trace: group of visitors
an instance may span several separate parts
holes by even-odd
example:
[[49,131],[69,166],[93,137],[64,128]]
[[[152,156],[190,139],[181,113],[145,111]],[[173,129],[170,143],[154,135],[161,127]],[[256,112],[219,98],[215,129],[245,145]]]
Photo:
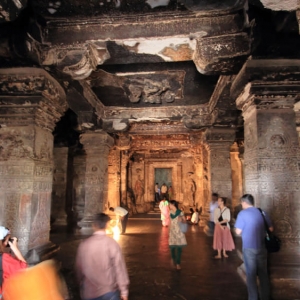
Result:
[[[244,194],[240,200],[242,209],[239,213],[234,226],[236,234],[241,235],[242,239],[243,257],[247,279],[248,300],[270,300],[270,287],[267,268],[267,251],[265,245],[266,228],[265,221],[266,221],[269,231],[272,232],[273,228],[271,221],[267,213],[255,207],[254,198],[251,194]],[[213,249],[217,250],[216,259],[222,259],[222,253],[225,258],[229,257],[225,251],[232,251],[235,247],[231,233],[229,224],[231,217],[229,208],[226,205],[226,198],[219,197],[218,193],[213,193],[210,205],[210,219],[208,225],[214,230],[213,245]],[[263,212],[265,219],[261,216]],[[260,280],[258,285],[257,278]]]
[[[110,217],[102,212],[94,216],[92,226],[94,234],[81,243],[78,249],[76,259],[76,273],[81,290],[82,299],[89,300],[128,300],[129,277],[120,246],[115,240],[105,234]],[[235,232],[242,235],[243,249],[243,256],[247,278],[248,300],[257,300],[260,293],[260,300],[268,300],[270,296],[270,289],[267,268],[267,252],[264,245],[265,233],[265,223],[260,210],[254,207],[254,199],[252,195],[246,193],[241,199],[241,205],[243,209],[238,215],[235,225]],[[10,230],[0,225],[0,255],[2,270],[0,278],[0,299],[10,300],[8,289],[10,280],[19,272],[27,268],[27,264],[18,247],[16,238],[11,238]],[[185,233],[181,226],[187,222],[183,212],[179,209],[177,201],[173,200],[167,201],[165,197],[160,204],[164,226],[169,226],[169,245],[172,264],[177,270],[181,270],[181,260],[182,250],[187,244]],[[231,251],[235,248],[230,229],[230,211],[226,204],[226,199],[221,197],[217,194],[212,194],[213,199],[209,209],[214,221],[214,229],[213,248],[218,251],[215,258],[228,257],[227,251]],[[122,224],[122,232],[125,233],[128,213],[123,207],[109,208],[115,213]],[[265,218],[270,230],[274,231],[268,215],[264,212]],[[63,299],[61,295],[54,298],[42,298],[56,300]],[[190,217],[193,222],[193,216],[197,211]],[[259,280],[259,286],[257,282],[257,276]],[[17,276],[18,284],[20,280]],[[10,251],[5,250],[9,247]]]
[[168,200],[172,200],[173,196],[173,189],[171,185],[168,187],[164,182],[160,188],[158,183],[156,183],[154,188],[155,196],[155,202],[157,203],[164,199]]

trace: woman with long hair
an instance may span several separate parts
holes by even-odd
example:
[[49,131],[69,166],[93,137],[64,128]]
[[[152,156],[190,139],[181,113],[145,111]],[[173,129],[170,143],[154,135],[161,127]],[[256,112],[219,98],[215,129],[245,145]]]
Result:
[[218,252],[217,256],[214,257],[217,259],[221,259],[221,252],[223,252],[223,255],[226,259],[228,256],[225,251],[232,251],[235,247],[232,236],[230,231],[230,227],[229,223],[231,217],[229,208],[225,206],[226,202],[226,198],[218,197],[218,207],[214,211],[214,220],[215,224],[213,244],[213,249],[217,250]]
[[[17,238],[15,237],[11,238],[11,235],[9,229],[3,226],[0,226],[0,258],[2,261],[2,266],[3,274],[1,279],[3,279],[2,285],[0,287],[0,295],[2,295],[2,287],[5,283],[5,280],[18,271],[27,267],[27,264],[17,245]],[[13,254],[7,253],[8,246]]]
[[178,270],[182,269],[180,265],[181,261],[182,248],[187,245],[185,234],[181,231],[179,224],[179,222],[186,222],[186,220],[183,213],[178,207],[178,202],[174,200],[170,200],[172,201],[169,201],[170,213],[170,220],[169,241],[169,245],[171,252],[172,259],[172,263],[175,265],[177,270]]

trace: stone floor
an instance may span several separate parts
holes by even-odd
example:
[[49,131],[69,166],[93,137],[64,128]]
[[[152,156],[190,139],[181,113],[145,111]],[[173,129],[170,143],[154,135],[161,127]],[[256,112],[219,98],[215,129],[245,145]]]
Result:
[[[229,258],[220,260],[214,260],[215,253],[212,248],[212,238],[205,235],[202,227],[190,226],[186,235],[188,246],[183,250],[182,263],[182,270],[178,271],[173,268],[170,263],[170,255],[168,245],[168,228],[163,228],[159,220],[149,219],[129,219],[126,235],[120,236],[119,242],[124,254],[130,278],[130,300],[164,299],[211,300],[227,299],[232,300],[247,300],[246,286],[236,271],[241,262],[236,251],[229,253]],[[62,272],[69,288],[70,299],[76,300],[80,298],[74,278],[73,266],[77,248],[80,242],[91,234],[91,229],[78,230],[73,233],[67,233],[65,227],[54,227],[51,234],[51,241],[60,245],[61,250],[57,257],[62,263]]]

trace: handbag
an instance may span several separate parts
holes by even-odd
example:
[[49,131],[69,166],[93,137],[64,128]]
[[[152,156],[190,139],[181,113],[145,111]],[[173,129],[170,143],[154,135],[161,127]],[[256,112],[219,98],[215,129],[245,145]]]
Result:
[[[218,219],[219,222],[222,222],[223,220],[222,213],[227,209],[225,208],[221,213]],[[222,226],[227,226],[228,223],[221,223],[223,224],[219,224]]]
[[188,229],[188,224],[186,222],[178,221],[179,225],[179,227],[182,233],[186,233]]
[[258,208],[264,220],[265,228],[266,229],[265,244],[267,251],[270,253],[278,252],[280,250],[281,244],[281,240],[275,235],[270,231],[263,212],[260,208]]

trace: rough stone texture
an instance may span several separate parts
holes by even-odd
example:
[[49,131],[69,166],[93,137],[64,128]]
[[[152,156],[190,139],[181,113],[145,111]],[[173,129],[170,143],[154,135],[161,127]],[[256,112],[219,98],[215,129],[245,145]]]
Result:
[[85,198],[84,215],[83,219],[79,222],[79,226],[86,227],[91,226],[93,215],[96,213],[102,212],[104,208],[104,203],[106,203],[108,194],[107,195],[108,181],[107,175],[108,165],[108,156],[110,148],[114,142],[112,138],[104,132],[101,131],[97,132],[88,132],[81,135],[80,140],[84,147],[86,154],[85,190]]
[[72,196],[72,206],[77,220],[81,220],[82,219],[84,215],[85,193],[85,183],[86,161],[86,155],[75,155],[73,161],[72,191],[73,189]]
[[1,177],[3,198],[5,203],[2,218],[2,223],[11,228],[14,234],[18,237],[21,251],[26,255],[29,262],[35,262],[47,257],[55,250],[55,246],[49,242],[51,195],[53,179],[53,137],[52,132],[55,126],[55,122],[59,120],[66,107],[65,94],[59,83],[43,70],[35,68],[18,68],[14,69],[0,69],[0,88],[3,100],[0,105],[1,135],[1,162],[3,169],[3,173]]
[[61,148],[54,148],[53,153],[54,163],[53,176],[52,199],[51,212],[51,216],[57,225],[58,224],[65,225],[67,221],[66,204],[67,175],[68,153],[68,147],[63,147]]
[[[248,84],[237,99],[237,105],[242,109],[245,122],[244,132],[245,142],[244,162],[245,192],[253,194],[256,201],[256,206],[263,208],[270,214],[276,231],[283,241],[282,249],[272,265],[274,269],[272,279],[274,286],[286,290],[288,285],[279,285],[280,281],[283,276],[286,283],[292,286],[299,278],[297,274],[299,255],[298,247],[299,241],[299,220],[297,216],[300,210],[299,201],[299,139],[296,127],[296,119],[293,104],[297,98],[293,91],[300,84],[295,79],[298,75],[298,69],[293,66],[299,62],[280,61],[283,72],[277,72],[278,64],[259,65],[254,62],[255,68],[256,80]],[[241,83],[241,79],[247,79],[245,69],[237,76],[233,91]],[[268,77],[264,76],[265,68],[269,68]],[[276,79],[276,88],[273,83],[274,75]],[[295,84],[295,88],[290,88],[291,83]]]
[[295,0],[287,0],[283,1],[279,0],[260,0],[260,1],[263,5],[265,7],[272,10],[277,11],[291,11],[299,9],[299,1]]

